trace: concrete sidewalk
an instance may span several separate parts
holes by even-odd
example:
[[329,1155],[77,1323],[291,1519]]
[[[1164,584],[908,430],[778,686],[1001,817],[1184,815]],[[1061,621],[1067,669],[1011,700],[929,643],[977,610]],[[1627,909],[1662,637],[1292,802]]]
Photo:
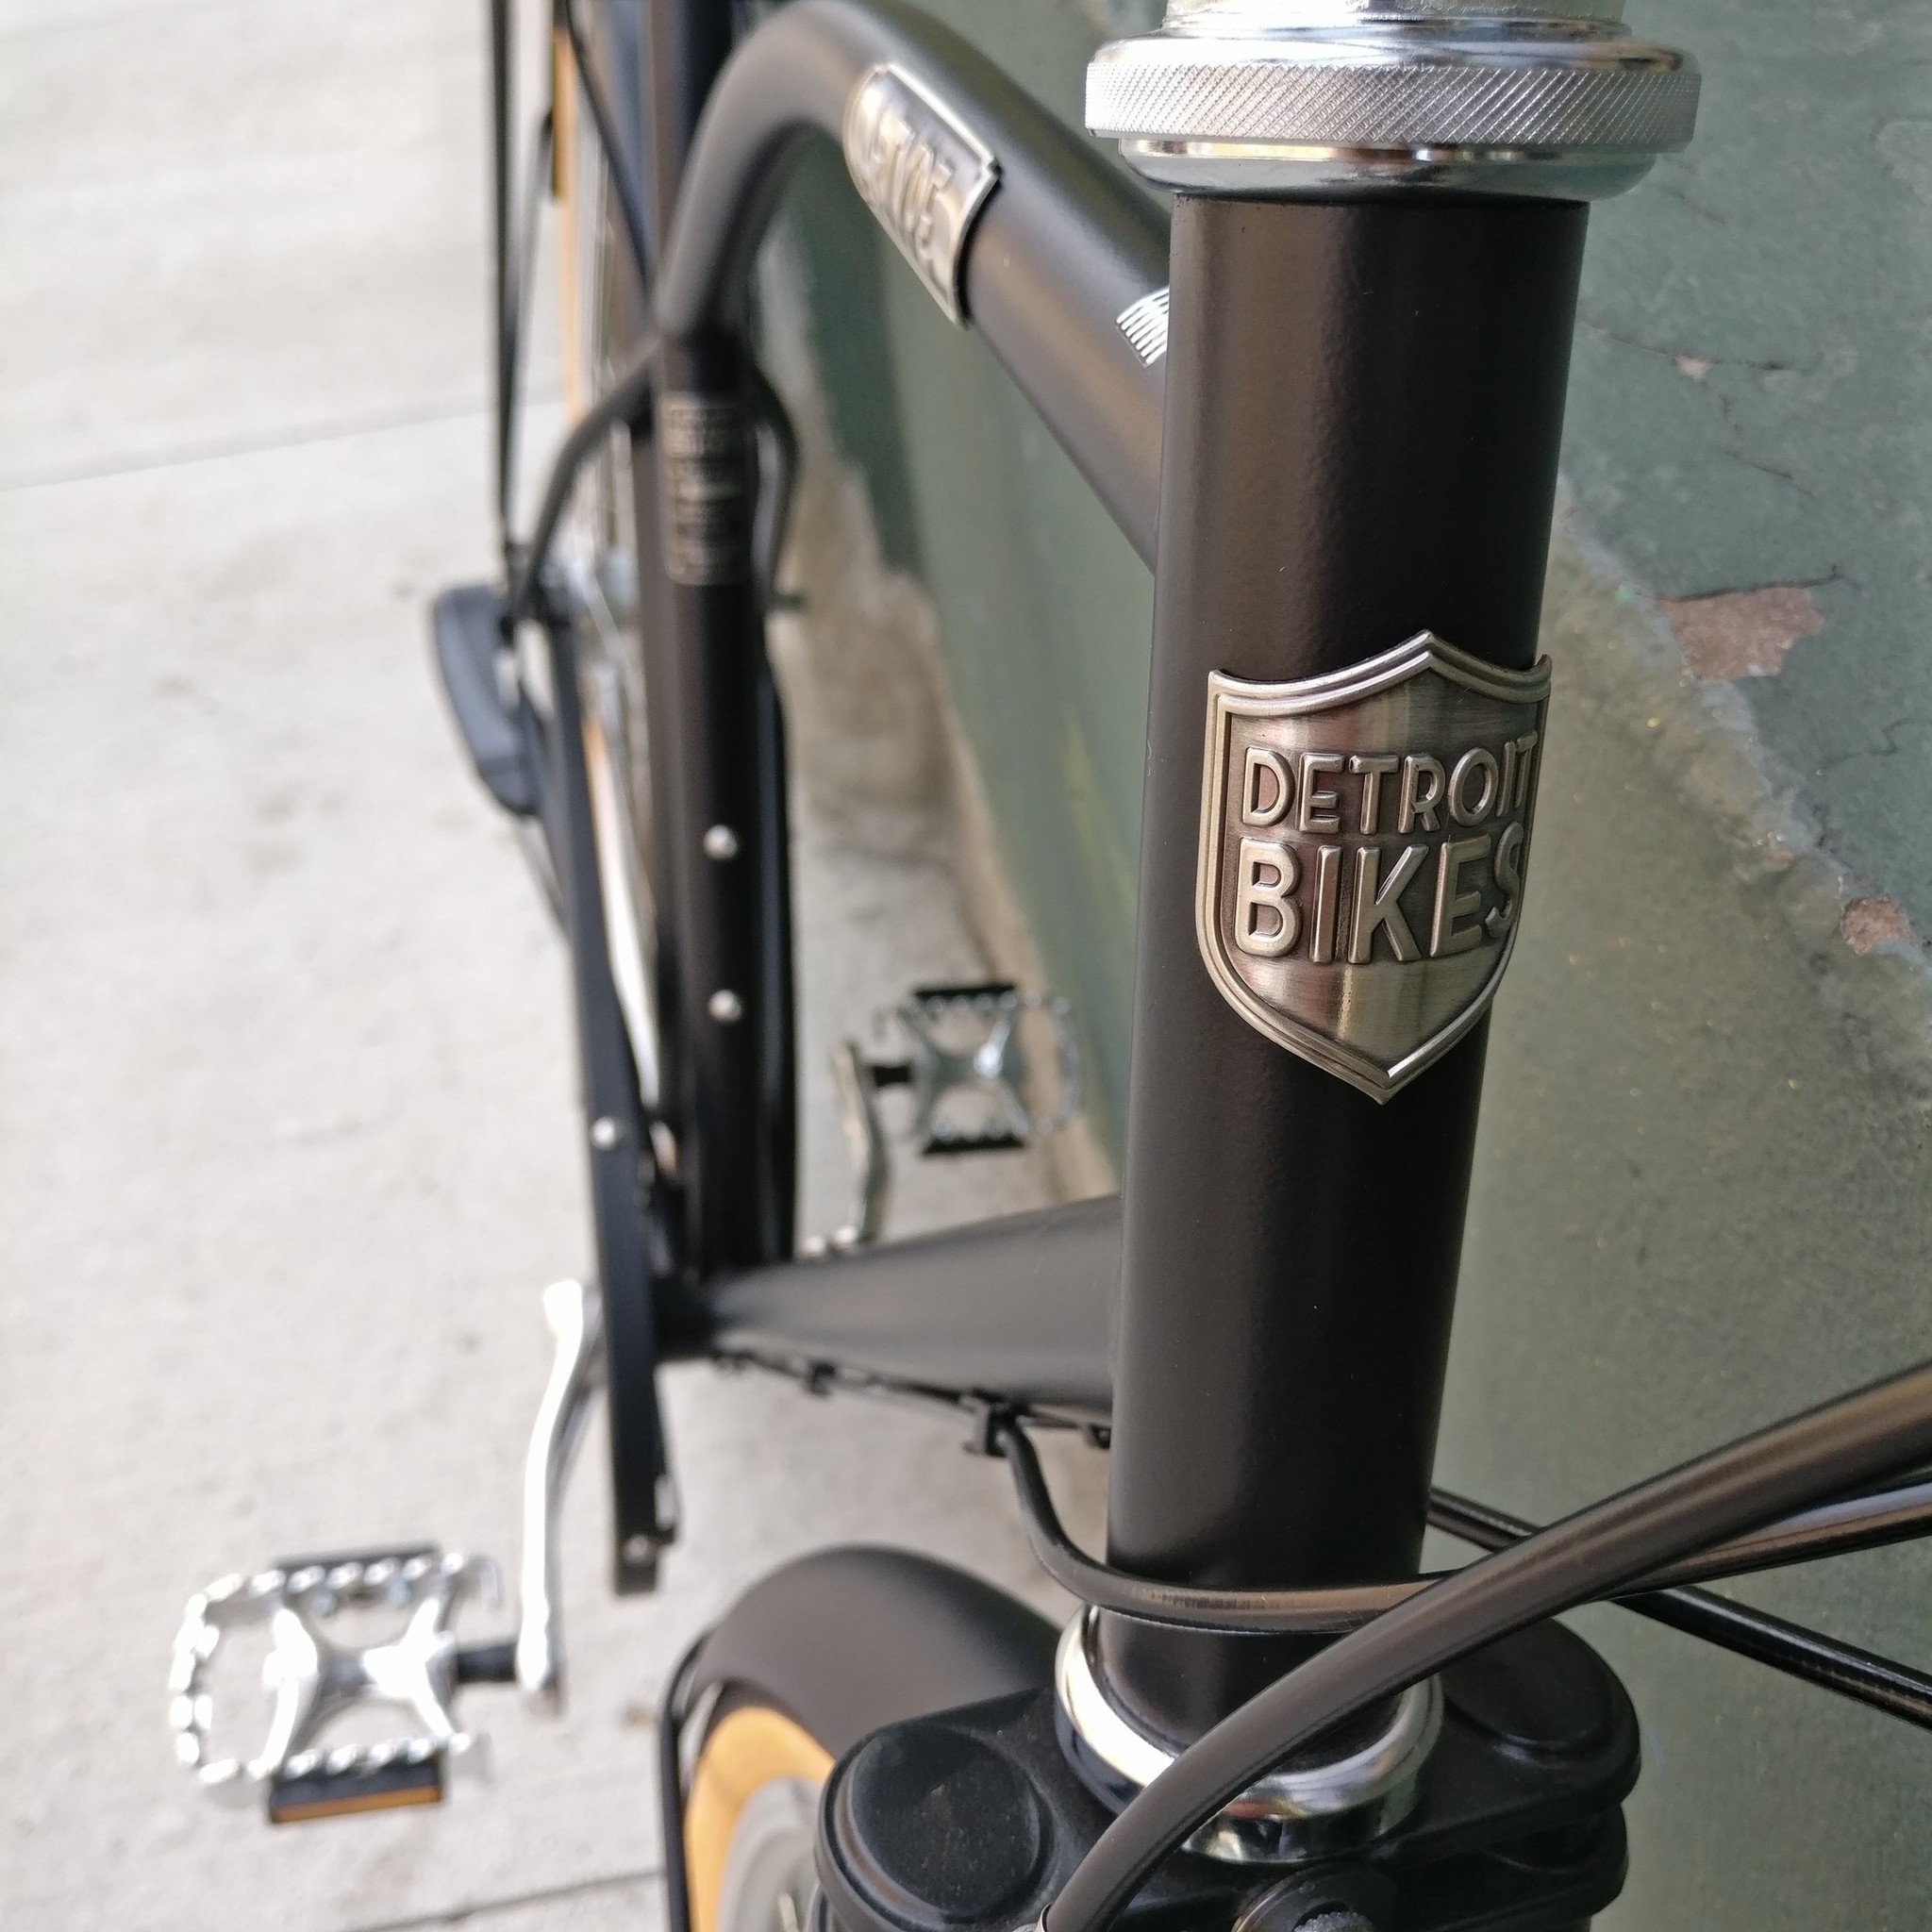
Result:
[[[0,1923],[141,1932],[274,1925],[333,1932],[479,1921],[502,1928],[651,1924],[658,1915],[651,1715],[670,1658],[738,1587],[788,1554],[839,1537],[891,1540],[948,1554],[1057,1607],[1027,1558],[997,1469],[961,1456],[952,1428],[892,1409],[806,1400],[785,1384],[691,1369],[668,1378],[688,1532],[657,1599],[615,1603],[604,1585],[601,1441],[589,1444],[571,1507],[567,1607],[575,1675],[571,1714],[546,1725],[502,1693],[472,1694],[497,1769],[442,1809],[277,1832],[208,1805],[172,1764],[164,1724],[166,1653],[183,1599],[210,1575],[292,1550],[422,1535],[512,1557],[517,1464],[545,1366],[538,1291],[587,1262],[562,954],[513,847],[464,769],[429,670],[423,608],[437,587],[489,572],[482,39],[475,0],[3,2],[0,14],[0,572],[7,694],[0,725],[0,1652],[9,1747],[0,1762]],[[824,1043],[919,975],[981,971],[946,864],[924,848],[871,858],[808,813],[799,835],[808,1085],[807,1226],[836,1223],[845,1178],[820,1072]],[[1045,1198],[1041,1171],[994,1163],[908,1189],[908,1220],[933,1221]],[[1090,1510],[1095,1469],[1065,1469]]]

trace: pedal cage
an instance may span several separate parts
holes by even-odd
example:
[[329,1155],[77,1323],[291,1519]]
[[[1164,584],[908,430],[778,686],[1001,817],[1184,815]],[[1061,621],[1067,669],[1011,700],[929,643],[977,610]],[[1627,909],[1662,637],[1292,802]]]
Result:
[[[245,1800],[265,1791],[270,1822],[283,1823],[441,1801],[449,1762],[472,1751],[477,1741],[457,1723],[453,1706],[459,1683],[500,1673],[489,1663],[469,1671],[451,1625],[458,1611],[473,1597],[500,1602],[501,1578],[493,1560],[418,1545],[355,1555],[291,1558],[255,1574],[225,1576],[190,1600],[175,1643],[170,1676],[170,1715],[177,1759],[212,1794]],[[209,1671],[225,1640],[248,1625],[266,1625],[272,1645],[261,1674],[272,1702],[268,1731],[252,1757],[209,1756],[214,1711]],[[373,1706],[405,1709],[420,1729],[378,1742],[326,1745],[323,1733],[348,1711]],[[341,1642],[325,1627],[343,1610],[385,1609],[405,1617],[402,1630],[385,1641],[360,1646]]]
[[[502,1574],[491,1558],[444,1552],[434,1544],[286,1558],[256,1574],[225,1575],[189,1600],[171,1657],[169,1718],[177,1759],[208,1793],[235,1801],[265,1790],[269,1821],[280,1824],[441,1801],[451,1764],[482,1760],[481,1740],[460,1726],[454,1708],[458,1690],[476,1684],[516,1685],[533,1708],[553,1715],[563,1707],[566,1672],[561,1617],[559,1522],[565,1483],[594,1391],[605,1377],[601,1298],[582,1282],[567,1278],[546,1287],[541,1304],[552,1344],[551,1368],[525,1458],[517,1626],[510,1635],[460,1645],[452,1627],[460,1609],[475,1597],[495,1608],[503,1599]],[[270,1644],[261,1677],[272,1704],[266,1736],[252,1757],[214,1756],[212,1666],[229,1637],[250,1626],[265,1628]],[[339,1718],[372,1706],[407,1710],[419,1729],[377,1742],[327,1742],[325,1734]],[[387,1611],[401,1624],[380,1641],[353,1644],[325,1626],[343,1612]]]
[[[907,1048],[903,1058],[869,1057],[855,1040],[846,1039],[832,1057],[842,1122],[855,1170],[855,1207],[850,1222],[828,1238],[813,1238],[805,1244],[808,1255],[848,1250],[878,1238],[891,1195],[891,1152],[876,1096],[888,1088],[907,1088],[912,1102],[908,1134],[924,1158],[1015,1151],[1065,1127],[1079,1111],[1081,1094],[1080,1059],[1069,1002],[1061,995],[1022,991],[1009,981],[920,986],[876,1018],[876,1031],[899,1030]],[[1028,1105],[1029,1065],[1020,1028],[1027,1014],[1041,1014],[1052,1029],[1057,1081],[1052,1108],[1037,1113]]]
[[[1079,1106],[1079,1060],[1068,1000],[1059,995],[1022,991],[1008,981],[980,984],[916,988],[893,1011],[912,1044],[908,1072],[915,1101],[910,1132],[925,1157],[1009,1150],[1062,1129],[1073,1118]],[[1046,1113],[1033,1113],[1025,1096],[1028,1070],[1019,1024],[1026,1013],[1045,1014],[1053,1031],[1058,1074],[1054,1107]],[[973,1095],[982,1102],[985,1124],[962,1123],[949,1108],[956,1095]],[[983,1024],[982,1039],[960,1040],[961,1030]]]

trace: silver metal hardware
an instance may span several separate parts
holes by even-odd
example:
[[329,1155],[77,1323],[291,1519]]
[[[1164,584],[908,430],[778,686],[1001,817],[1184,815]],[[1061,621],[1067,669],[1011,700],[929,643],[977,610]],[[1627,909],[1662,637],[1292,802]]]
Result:
[[1217,673],[1209,676],[1196,902],[1196,936],[1208,971],[1231,1006],[1264,1036],[1384,1101],[1462,1038],[1492,998],[1516,942],[1551,677],[1547,658],[1526,673],[1496,670],[1424,631],[1395,648],[1338,674],[1281,684],[1247,683]]
[[[294,1559],[253,1574],[225,1576],[190,1599],[174,1647],[169,1681],[176,1758],[210,1792],[234,1799],[266,1793],[271,1819],[285,1822],[438,1801],[449,1763],[475,1754],[479,1740],[458,1724],[454,1704],[467,1666],[471,1681],[515,1681],[537,1707],[553,1711],[561,1707],[565,1675],[558,1591],[558,1522],[565,1482],[602,1362],[600,1305],[594,1293],[574,1280],[546,1289],[542,1306],[553,1341],[553,1362],[525,1459],[518,1629],[513,1642],[460,1647],[453,1626],[462,1607],[479,1596],[492,1607],[501,1601],[501,1576],[493,1560],[425,1546],[353,1556]],[[249,1626],[266,1631],[270,1648],[261,1677],[272,1701],[266,1733],[252,1756],[212,1755],[216,1713],[211,1674],[225,1643]],[[325,1734],[340,1718],[372,1707],[401,1709],[416,1728],[376,1743],[327,1743]],[[375,1643],[346,1641],[335,1620],[358,1612],[400,1617],[401,1629]]]
[[621,1123],[611,1116],[600,1116],[591,1123],[589,1137],[593,1149],[605,1152],[610,1151],[621,1145],[625,1138],[625,1131]]
[[843,119],[843,152],[858,191],[943,310],[956,325],[966,319],[960,269],[972,225],[999,179],[999,165],[990,147],[925,85],[896,65],[881,64],[869,69],[851,89]]
[[739,837],[731,826],[721,824],[708,827],[703,836],[702,846],[706,856],[716,861],[728,861],[736,857],[740,849]]
[[707,1003],[707,1011],[711,1019],[721,1024],[734,1024],[741,1019],[743,1011],[742,1002],[736,992],[728,989],[720,989],[710,995]]
[[[927,1157],[1014,1150],[1065,1127],[1080,1110],[1081,1061],[1068,1001],[1057,995],[1023,991],[1004,981],[979,985],[919,988],[874,1020],[882,1034],[894,1027],[905,1043],[905,1057],[869,1058],[857,1041],[845,1040],[832,1056],[832,1070],[856,1181],[852,1218],[830,1235],[806,1237],[800,1252],[808,1257],[845,1251],[878,1238],[884,1227],[891,1192],[891,1149],[877,1096],[886,1088],[907,1088],[912,1103],[906,1132]],[[1051,1030],[1058,1073],[1053,1107],[1035,1113],[1027,1103],[1028,1063],[1021,1029],[1028,1015],[1038,1015]]]
[[1169,329],[1170,290],[1163,286],[1123,308],[1115,323],[1145,365],[1151,367],[1167,354]]
[[873,1079],[858,1044],[848,1039],[832,1055],[832,1068],[840,1105],[841,1124],[854,1169],[855,1196],[852,1219],[829,1238],[829,1247],[842,1251],[877,1240],[883,1230],[891,1200],[891,1174],[890,1151],[879,1116]]
[[[910,1078],[915,1105],[909,1131],[927,1154],[1024,1144],[1033,1138],[1058,1132],[1072,1121],[1080,1106],[1080,1062],[1068,1003],[1063,997],[998,986],[980,989],[914,991],[894,1011],[911,1043]],[[1059,1075],[1055,1106],[1048,1114],[1031,1113],[1025,1099],[1026,1061],[1018,1029],[1023,1014],[1043,1013],[1052,1024]],[[963,1117],[953,1098],[957,1095],[976,1096],[984,1117],[978,1122]],[[961,1023],[987,1026],[983,1039],[962,1044],[950,1029]]]
[[[173,1651],[170,1717],[178,1761],[211,1793],[247,1797],[281,1783],[311,1786],[317,1794],[304,1815],[424,1800],[425,1781],[397,1782],[394,1774],[421,1767],[432,1774],[433,1796],[440,1796],[441,1763],[469,1750],[474,1742],[454,1716],[458,1645],[450,1624],[460,1605],[479,1592],[493,1604],[500,1595],[500,1575],[490,1559],[429,1550],[307,1564],[222,1578],[190,1599]],[[214,1711],[207,1676],[225,1641],[248,1624],[266,1624],[273,1646],[262,1676],[274,1701],[268,1729],[258,1752],[248,1757],[209,1756]],[[399,1707],[414,1719],[418,1732],[375,1744],[323,1748],[318,1740],[330,1722],[356,1706]],[[358,1648],[335,1641],[324,1626],[343,1609],[380,1608],[408,1614],[404,1631],[391,1641]],[[384,1795],[382,1786],[413,1795]]]
[[[1433,1677],[1399,1695],[1381,1731],[1339,1757],[1310,1761],[1306,1754],[1250,1787],[1188,1840],[1187,1850],[1232,1863],[1287,1863],[1324,1856],[1365,1844],[1398,1824],[1415,1805],[1421,1771],[1440,1732],[1443,1708],[1440,1685]],[[1079,1611],[1062,1633],[1056,1658],[1056,1690],[1061,1711],[1089,1770],[1120,1792],[1144,1788],[1171,1765],[1178,1753],[1138,1728],[1107,1692],[1097,1658],[1095,1611],[1090,1607]]]
[[1701,81],[1689,56],[1630,36],[1615,0],[1172,0],[1157,33],[1103,45],[1089,69],[1085,117],[1091,132],[1119,138],[1124,158],[1155,182],[1191,192],[1268,196],[1420,188],[1588,200],[1624,192],[1662,154],[1683,148],[1692,137]]
[[561,1626],[559,1520],[565,1485],[602,1364],[602,1306],[594,1290],[569,1279],[551,1284],[542,1294],[543,1314],[553,1341],[552,1364],[525,1455],[522,1513],[522,1546],[519,1574],[519,1624],[514,1651],[516,1682],[527,1699],[551,1711],[561,1709],[565,1687],[565,1663]]

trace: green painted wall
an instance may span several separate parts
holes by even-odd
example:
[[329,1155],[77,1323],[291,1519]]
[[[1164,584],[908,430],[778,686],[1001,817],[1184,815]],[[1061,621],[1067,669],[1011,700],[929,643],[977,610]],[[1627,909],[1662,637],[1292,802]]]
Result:
[[[1125,1096],[1133,916],[1152,591],[1149,574],[978,338],[948,324],[858,203],[829,143],[811,153],[791,193],[790,228],[808,267],[815,306],[813,336],[837,436],[846,455],[865,470],[886,560],[920,578],[936,603],[951,697],[974,745],[1002,834],[1003,857],[1052,981],[1076,991],[1092,1109],[1103,1139],[1116,1131]],[[1076,76],[1092,37],[1058,33],[1054,54]],[[1058,16],[1041,8],[1038,24],[1065,29]]]
[[[1557,547],[1545,630],[1558,671],[1534,890],[1497,1018],[1440,1465],[1442,1478],[1530,1515],[1549,1515],[1932,1349],[1932,1035],[1925,964],[1910,936],[1845,941],[1848,899],[1894,899],[1932,932],[1925,517],[1932,435],[1932,7],[1776,0],[1656,0],[1635,24],[1700,55],[1708,91],[1698,145],[1593,219],[1565,460],[1575,517]],[[978,753],[1010,871],[1051,976],[1078,998],[1105,1136],[1122,1118],[1151,582],[977,341],[949,328],[862,214],[827,149],[793,199],[837,438],[867,475],[886,556],[930,592],[955,704]],[[1637,1693],[1647,1729],[1629,1892],[1603,1924],[1630,1932],[1919,1927],[1932,1921],[1932,1740],[1612,1611],[1584,1619]],[[1738,1587],[1738,1595],[1924,1663],[1932,1554],[1894,1551]],[[1133,0],[947,0],[938,11],[1070,119],[1093,40],[1147,15]],[[1657,600],[1802,585],[1819,616],[1774,674],[1707,684],[1691,675]]]

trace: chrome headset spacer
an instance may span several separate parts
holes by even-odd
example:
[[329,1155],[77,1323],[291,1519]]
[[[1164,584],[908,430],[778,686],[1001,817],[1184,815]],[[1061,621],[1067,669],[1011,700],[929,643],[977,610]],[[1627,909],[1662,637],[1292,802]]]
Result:
[[[1334,1757],[1276,1770],[1248,1789],[1187,1840],[1186,1849],[1224,1863],[1293,1863],[1357,1848],[1393,1829],[1415,1806],[1421,1773],[1441,1731],[1443,1697],[1433,1676],[1401,1693],[1379,1734]],[[1059,1729],[1078,1772],[1105,1796],[1124,1802],[1174,1763],[1177,1752],[1138,1727],[1107,1690],[1096,1653],[1097,1611],[1088,1606],[1065,1627],[1058,1647],[1055,1676]]]
[[1606,198],[1635,185],[1659,154],[1684,148],[1693,131],[1701,77],[1690,56],[1630,36],[1618,0],[1171,0],[1158,32],[1103,45],[1087,72],[1086,120],[1091,132],[1119,139],[1124,158],[1150,180],[1186,192],[1263,198],[1347,195],[1415,188],[1567,200]]

